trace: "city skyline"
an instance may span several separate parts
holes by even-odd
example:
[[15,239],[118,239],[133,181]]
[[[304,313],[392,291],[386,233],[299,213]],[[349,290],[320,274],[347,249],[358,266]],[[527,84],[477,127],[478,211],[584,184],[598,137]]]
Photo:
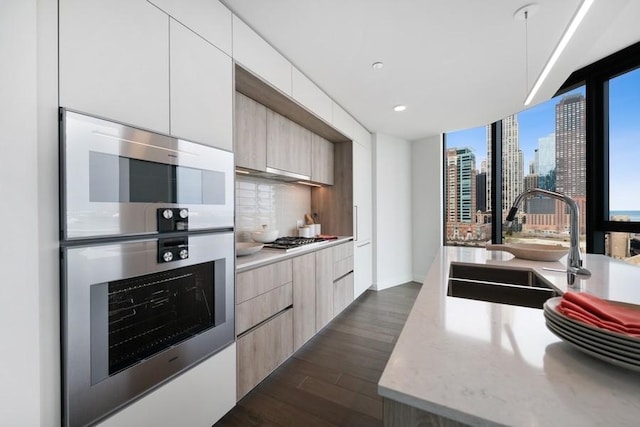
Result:
[[[637,194],[635,180],[628,178],[634,176],[635,160],[640,148],[640,127],[637,123],[640,112],[640,69],[613,79],[610,84],[610,163],[616,166],[610,168],[610,211],[633,210],[640,210],[640,202],[638,197],[629,197],[630,194]],[[581,94],[585,97],[585,88],[582,86],[560,96],[531,108],[517,113],[519,128],[519,145],[524,155],[523,172],[524,177],[529,173],[529,165],[534,159],[535,151],[538,147],[538,139],[543,138],[555,132],[555,109],[560,100],[571,95]],[[486,125],[473,128],[447,133],[446,148],[470,148],[476,156],[476,166],[479,171],[482,161],[486,161],[487,152]]]

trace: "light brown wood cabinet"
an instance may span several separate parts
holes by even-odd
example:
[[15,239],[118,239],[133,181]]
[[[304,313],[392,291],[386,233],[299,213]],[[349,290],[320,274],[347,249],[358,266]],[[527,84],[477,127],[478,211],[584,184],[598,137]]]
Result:
[[267,107],[236,91],[235,106],[235,157],[237,166],[260,171],[266,171],[267,161],[267,132],[266,128],[267,114]]
[[332,247],[333,253],[333,307],[333,318],[340,313],[354,300],[354,278],[353,274],[354,262],[353,242],[350,242]]
[[237,339],[237,367],[238,371],[237,382],[237,395],[238,401],[293,353],[293,309],[288,309]]
[[353,242],[349,242],[332,247],[333,253],[333,275],[332,277],[334,281],[353,271],[354,267],[353,248]]
[[331,185],[334,183],[334,144],[316,134],[312,133],[312,137],[311,180],[315,182]]
[[243,272],[237,274],[236,281],[236,304],[249,300],[292,281],[292,260],[290,259]]
[[294,351],[298,349],[316,333],[316,257],[315,253],[310,253],[293,259],[293,329]]
[[333,283],[334,287],[333,299],[334,317],[341,313],[354,299],[354,275],[352,271],[350,273],[337,280]]
[[239,335],[269,318],[270,317],[292,305],[293,301],[292,283],[290,282],[281,286],[236,305],[236,334]]
[[290,172],[308,177],[311,177],[311,137],[312,133],[308,130],[277,113],[268,109],[267,112],[267,167],[276,169],[280,171]]
[[332,247],[315,252],[316,269],[315,273],[316,281],[316,302],[315,306],[316,312],[316,330],[319,331],[333,319],[334,310],[333,309],[333,256]]
[[238,400],[262,380],[293,352],[293,315],[291,306],[293,301],[292,282],[292,259],[282,261],[236,274],[236,322],[237,348],[237,394]]
[[353,241],[344,243],[257,268],[238,273],[236,280],[236,317],[238,376],[238,400],[242,397],[263,379],[290,355],[304,344],[354,300],[353,273]]

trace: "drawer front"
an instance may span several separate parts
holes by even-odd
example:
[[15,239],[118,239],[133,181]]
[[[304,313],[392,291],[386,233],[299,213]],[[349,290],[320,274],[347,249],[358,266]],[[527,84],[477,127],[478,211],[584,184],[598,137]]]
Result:
[[341,312],[353,301],[354,297],[354,286],[353,273],[351,273],[334,282],[334,316],[337,316]]
[[238,401],[293,353],[293,309],[289,309],[280,314],[237,340],[237,358],[238,362],[237,391]]
[[333,247],[333,259],[334,263],[333,272],[333,280],[336,280],[353,271],[354,262],[353,259],[353,243],[349,242],[344,244]]
[[292,259],[283,261],[237,274],[236,281],[236,305],[249,300],[292,281]]
[[293,301],[292,288],[291,282],[241,303],[236,306],[236,334],[238,335],[255,326],[287,307],[291,306]]

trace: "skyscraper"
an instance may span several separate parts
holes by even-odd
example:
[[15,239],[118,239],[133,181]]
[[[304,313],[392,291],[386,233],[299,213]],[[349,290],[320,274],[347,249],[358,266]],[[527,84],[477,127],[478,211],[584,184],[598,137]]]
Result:
[[506,219],[507,214],[515,199],[519,194],[523,192],[523,181],[524,159],[523,153],[519,146],[519,132],[517,115],[512,115],[502,120],[502,221]]
[[556,166],[556,190],[571,197],[586,197],[586,148],[585,125],[585,99],[583,95],[579,94],[565,97],[555,107],[556,127],[555,144]]
[[546,175],[555,168],[556,164],[555,135],[556,134],[552,133],[544,137],[538,138],[538,148],[536,151],[536,173],[541,176]]
[[447,218],[449,222],[466,223],[471,224],[473,220],[476,208],[476,182],[475,155],[469,148],[453,148],[447,150],[447,192],[446,196],[447,204]]

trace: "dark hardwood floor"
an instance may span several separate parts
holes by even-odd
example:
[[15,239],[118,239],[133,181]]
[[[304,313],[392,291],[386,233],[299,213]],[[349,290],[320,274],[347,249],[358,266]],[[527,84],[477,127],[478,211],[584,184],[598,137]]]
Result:
[[383,399],[377,394],[377,383],[420,289],[420,283],[411,282],[379,292],[367,291],[238,403],[214,426],[267,426],[271,427],[292,426],[351,426],[382,426]]

